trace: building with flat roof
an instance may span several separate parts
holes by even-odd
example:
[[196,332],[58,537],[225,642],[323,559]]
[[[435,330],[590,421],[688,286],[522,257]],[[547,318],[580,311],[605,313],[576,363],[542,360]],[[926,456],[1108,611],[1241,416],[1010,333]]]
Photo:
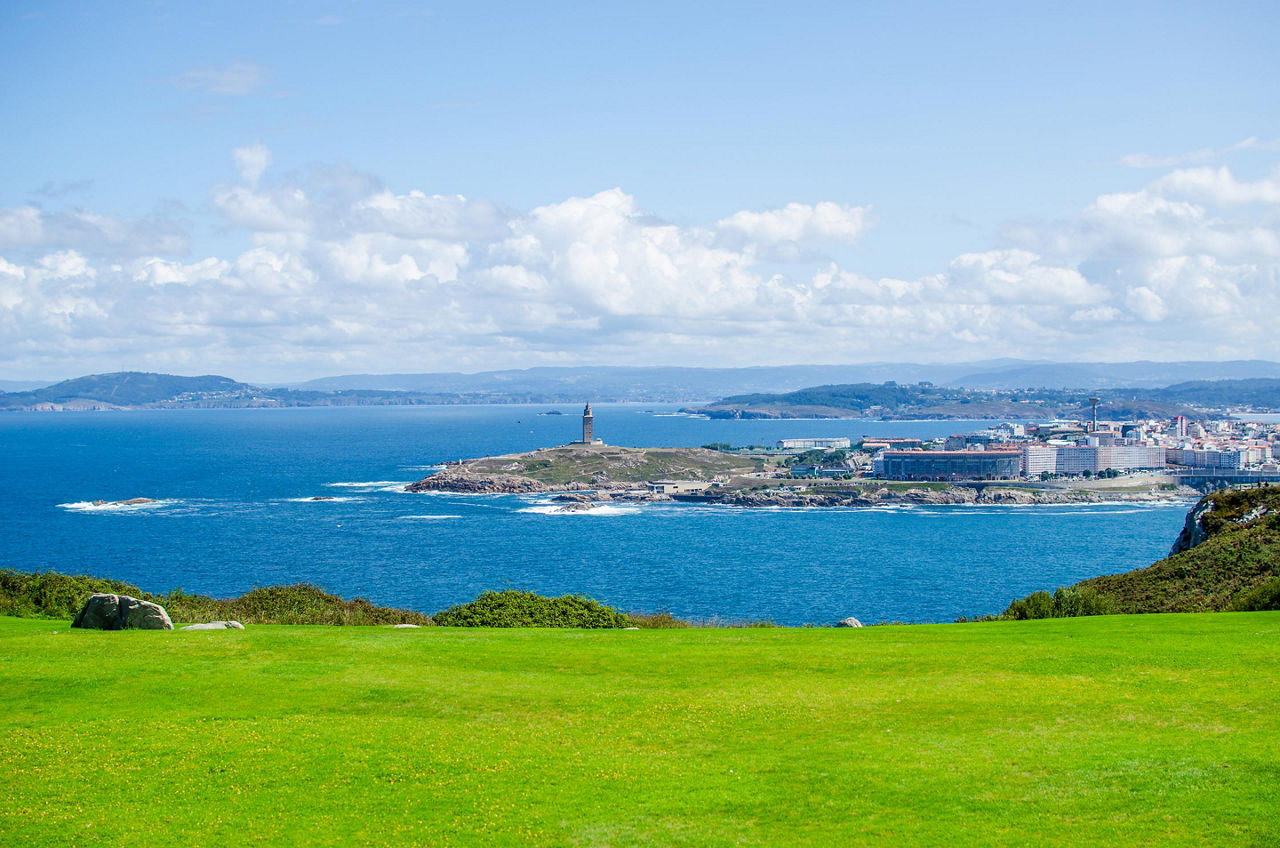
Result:
[[1022,454],[1020,450],[984,450],[980,451],[884,451],[879,459],[884,477],[896,480],[976,480],[1015,479],[1020,475],[1022,466]]
[[836,437],[832,438],[809,438],[781,439],[775,444],[779,450],[807,450],[816,449],[827,450],[848,449],[852,446],[850,439],[846,437]]
[[678,494],[688,494],[701,492],[710,487],[710,483],[703,481],[681,480],[660,480],[647,483],[646,488],[650,493],[671,495]]

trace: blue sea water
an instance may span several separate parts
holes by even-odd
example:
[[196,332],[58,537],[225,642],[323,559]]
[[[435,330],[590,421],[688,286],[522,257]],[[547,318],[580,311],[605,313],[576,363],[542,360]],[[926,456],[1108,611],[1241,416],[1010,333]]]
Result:
[[[626,610],[671,612],[680,617],[769,620],[787,624],[827,623],[852,614],[866,622],[946,620],[1001,611],[1014,597],[1089,577],[1143,566],[1166,554],[1188,509],[1185,503],[1010,507],[903,507],[879,509],[750,509],[672,504],[605,506],[583,513],[557,513],[546,497],[405,494],[403,484],[423,477],[440,462],[566,443],[578,434],[580,406],[437,406],[0,415],[0,566],[93,574],[127,580],[149,591],[184,590],[227,597],[261,585],[309,581],[346,596],[430,612],[473,598],[483,590],[517,586],[547,594],[584,593]],[[991,422],[721,421],[670,415],[672,407],[597,406],[596,433],[612,444],[639,446],[772,443],[781,437],[891,435],[925,438],[979,428]],[[160,499],[154,506],[99,508],[92,500]]]

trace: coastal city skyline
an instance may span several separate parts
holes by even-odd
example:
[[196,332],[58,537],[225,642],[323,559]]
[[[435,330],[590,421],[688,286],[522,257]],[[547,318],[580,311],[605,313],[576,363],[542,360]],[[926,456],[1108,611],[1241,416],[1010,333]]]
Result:
[[997,3],[960,14],[939,3],[859,9],[820,3],[797,15],[758,7],[656,5],[628,11],[494,5],[428,8],[413,3],[227,4],[211,10],[136,3],[108,10],[54,2],[11,6],[0,32],[7,80],[0,98],[13,125],[0,178],[0,377],[19,381],[123,370],[233,374],[248,380],[293,380],[345,373],[476,371],[537,365],[629,364],[722,366],[889,361],[940,362],[1006,357],[1065,361],[1280,359],[1269,315],[1280,273],[1280,135],[1270,83],[1277,75],[1274,16],[1205,8],[1134,4],[1100,14]]

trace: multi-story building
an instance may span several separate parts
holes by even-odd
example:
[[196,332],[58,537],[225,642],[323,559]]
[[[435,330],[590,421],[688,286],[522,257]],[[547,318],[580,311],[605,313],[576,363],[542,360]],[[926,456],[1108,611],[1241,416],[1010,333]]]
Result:
[[1019,450],[982,450],[978,451],[884,451],[878,459],[883,475],[890,479],[907,480],[1014,479],[1021,473],[1022,455]]
[[852,446],[850,439],[846,437],[836,437],[834,438],[808,438],[782,439],[777,442],[776,447],[781,450],[809,450],[816,449],[827,450],[848,449]]

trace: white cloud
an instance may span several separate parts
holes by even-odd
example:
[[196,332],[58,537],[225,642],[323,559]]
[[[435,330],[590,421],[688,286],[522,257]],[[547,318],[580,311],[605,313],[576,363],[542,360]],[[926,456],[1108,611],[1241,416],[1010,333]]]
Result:
[[827,201],[811,205],[791,202],[782,208],[762,212],[740,211],[718,222],[719,229],[739,233],[751,240],[763,244],[776,244],[784,242],[855,242],[870,226],[870,206],[855,207]]
[[272,159],[270,150],[260,142],[233,150],[233,157],[237,169],[243,181],[252,187],[256,187],[262,174],[271,163]]
[[1180,196],[1212,205],[1227,206],[1256,203],[1265,204],[1280,204],[1280,178],[1266,178],[1254,181],[1238,181],[1226,167],[1177,170],[1158,180],[1151,186],[1151,190],[1160,194]]
[[247,96],[258,92],[266,83],[269,77],[269,70],[264,66],[257,63],[245,61],[237,61],[225,66],[217,67],[202,67],[181,72],[171,77],[172,83],[180,89],[224,96]]
[[1255,137],[1250,137],[1236,143],[1222,148],[1202,148],[1197,150],[1167,155],[1156,155],[1144,153],[1127,154],[1119,159],[1122,165],[1135,168],[1165,168],[1212,163],[1218,161],[1228,154],[1243,150],[1280,151],[1280,139],[1262,140]]
[[561,362],[725,364],[1009,357],[1110,358],[1280,357],[1280,344],[1269,319],[1280,291],[1280,223],[1265,180],[1242,181],[1225,169],[1175,171],[1136,191],[1103,194],[1068,222],[1024,223],[1005,247],[963,252],[934,273],[910,278],[866,275],[828,259],[770,249],[780,244],[850,242],[866,231],[869,207],[827,203],[734,214],[706,227],[665,224],[618,187],[520,212],[464,196],[390,191],[374,178],[341,168],[314,170],[306,181],[260,182],[271,152],[258,144],[232,153],[243,182],[212,187],[211,201],[226,226],[245,235],[247,247],[221,256],[187,258],[185,238],[156,237],[180,228],[165,220],[115,218],[81,210],[45,211],[28,205],[0,212],[0,368],[31,373],[87,371],[102,356],[141,367],[180,370],[185,362],[256,380],[298,371],[461,370]]

